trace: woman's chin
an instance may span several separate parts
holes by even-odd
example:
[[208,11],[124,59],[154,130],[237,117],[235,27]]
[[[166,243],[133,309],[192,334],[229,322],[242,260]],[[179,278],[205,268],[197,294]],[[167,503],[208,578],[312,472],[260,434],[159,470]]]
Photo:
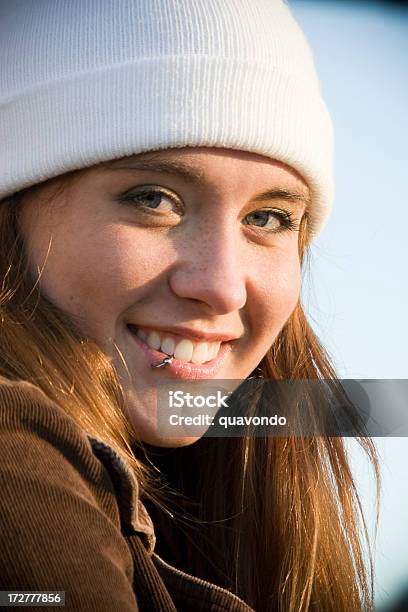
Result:
[[157,405],[157,391],[152,389],[144,391],[145,402],[141,401],[141,397],[129,391],[127,395],[126,410],[126,416],[136,439],[144,443],[159,447],[179,447],[192,445],[205,435],[209,428],[209,421],[202,420],[197,424],[193,425],[188,421],[178,414],[172,414],[178,410],[167,411],[161,406]]

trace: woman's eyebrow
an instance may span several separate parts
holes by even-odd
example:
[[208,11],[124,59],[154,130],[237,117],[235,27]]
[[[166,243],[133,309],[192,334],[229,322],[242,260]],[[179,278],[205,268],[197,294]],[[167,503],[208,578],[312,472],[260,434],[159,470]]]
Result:
[[256,202],[264,202],[272,200],[282,200],[296,203],[305,204],[306,208],[311,207],[311,199],[309,195],[303,191],[299,191],[290,189],[282,188],[275,188],[261,194],[255,197],[254,200]]
[[118,160],[104,164],[111,169],[130,170],[134,170],[158,172],[176,175],[184,179],[188,182],[203,186],[205,182],[202,171],[179,160],[137,159],[132,160]]
[[[206,180],[202,171],[180,160],[138,159],[130,160],[117,160],[109,162],[105,164],[109,169],[118,170],[133,170],[157,172],[175,175],[182,178],[188,182],[200,186],[205,186]],[[273,188],[253,198],[257,202],[264,202],[272,200],[282,200],[301,203],[304,203],[307,207],[311,205],[311,200],[309,195],[304,190],[300,190],[281,188]]]

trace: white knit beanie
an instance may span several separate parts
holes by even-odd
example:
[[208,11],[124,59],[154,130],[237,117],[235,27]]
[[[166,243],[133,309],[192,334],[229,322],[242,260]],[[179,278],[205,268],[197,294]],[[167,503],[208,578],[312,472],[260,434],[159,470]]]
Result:
[[0,198],[60,174],[112,159],[151,150],[190,146],[222,147],[253,152],[284,162],[299,172],[310,186],[312,198],[312,234],[316,235],[323,226],[333,200],[333,133],[331,121],[322,97],[310,50],[304,36],[283,0],[0,0]]

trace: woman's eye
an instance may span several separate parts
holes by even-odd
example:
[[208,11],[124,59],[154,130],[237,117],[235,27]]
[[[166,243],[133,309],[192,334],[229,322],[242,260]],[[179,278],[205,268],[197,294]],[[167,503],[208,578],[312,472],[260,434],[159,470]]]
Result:
[[257,226],[273,232],[278,232],[291,229],[297,229],[297,226],[294,222],[290,213],[285,211],[272,209],[268,209],[264,210],[258,210],[245,216],[244,224]]
[[163,214],[180,211],[180,204],[173,195],[162,188],[145,188],[135,192],[128,193],[121,197],[121,201],[130,203],[132,205],[143,210],[156,211]]

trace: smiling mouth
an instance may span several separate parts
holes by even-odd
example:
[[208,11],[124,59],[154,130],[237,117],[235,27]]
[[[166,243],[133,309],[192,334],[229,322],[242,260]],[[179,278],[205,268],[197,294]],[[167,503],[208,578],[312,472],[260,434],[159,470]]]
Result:
[[149,347],[177,360],[182,362],[199,365],[210,362],[215,359],[218,355],[222,341],[212,342],[191,341],[193,340],[183,337],[179,335],[152,329],[144,329],[131,324],[127,324],[128,329]]

